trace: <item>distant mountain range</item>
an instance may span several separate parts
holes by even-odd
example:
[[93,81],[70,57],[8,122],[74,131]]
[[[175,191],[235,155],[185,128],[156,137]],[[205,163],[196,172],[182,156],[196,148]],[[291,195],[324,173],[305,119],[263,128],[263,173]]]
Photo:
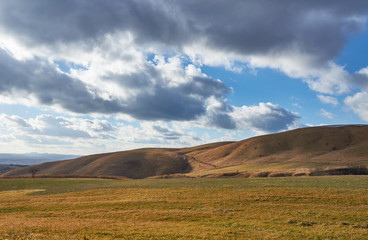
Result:
[[86,156],[70,160],[50,162],[13,170],[1,176],[31,176],[31,169],[37,169],[37,175],[44,175],[53,176],[58,175],[101,176],[116,176],[134,178],[199,177],[256,177],[279,176],[315,175],[338,174],[368,174],[368,125],[353,125],[352,126],[314,127],[298,129],[281,133],[260,136],[236,142],[221,142],[187,148],[151,148]]
[[41,163],[46,162],[56,161],[70,159],[80,157],[79,155],[71,155],[55,154],[33,153],[20,154],[0,153],[0,164],[5,165],[11,164],[16,165],[32,165]]

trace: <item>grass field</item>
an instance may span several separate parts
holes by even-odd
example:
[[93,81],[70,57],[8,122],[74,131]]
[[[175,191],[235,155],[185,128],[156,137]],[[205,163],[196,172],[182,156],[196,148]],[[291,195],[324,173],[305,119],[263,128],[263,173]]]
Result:
[[161,179],[139,180],[75,179],[0,179],[0,239],[368,239],[368,176],[329,176],[327,177],[306,177],[239,179],[234,178],[206,179]]

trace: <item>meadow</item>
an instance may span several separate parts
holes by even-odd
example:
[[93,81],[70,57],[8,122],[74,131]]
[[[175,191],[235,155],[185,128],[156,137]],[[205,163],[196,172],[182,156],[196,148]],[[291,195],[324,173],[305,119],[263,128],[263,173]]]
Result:
[[0,239],[368,239],[368,176],[326,176],[320,177],[254,178],[153,179],[131,180],[96,179],[30,178],[0,179]]

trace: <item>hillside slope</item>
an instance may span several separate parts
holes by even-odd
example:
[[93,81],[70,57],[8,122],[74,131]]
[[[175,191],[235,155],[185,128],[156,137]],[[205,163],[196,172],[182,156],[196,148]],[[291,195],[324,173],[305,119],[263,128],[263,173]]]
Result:
[[74,159],[55,162],[50,162],[31,166],[8,172],[2,176],[25,176],[30,175],[32,169],[37,169],[37,175],[84,175],[107,176],[124,176],[130,178],[144,178],[150,176],[177,173],[182,173],[189,172],[191,168],[187,161],[180,157],[173,151],[162,149],[138,149],[138,150],[101,154],[87,156]]
[[275,134],[260,136],[236,142],[221,142],[188,148],[176,149],[143,149],[94,155],[63,161],[45,163],[11,171],[2,176],[29,176],[32,168],[38,168],[37,175],[61,175],[65,174],[84,175],[124,176],[131,178],[142,178],[161,175],[180,173],[190,176],[203,176],[203,175],[250,171],[314,171],[338,168],[364,167],[368,166],[368,126],[336,126],[304,128]]
[[[268,170],[273,171],[280,170],[303,169],[310,169],[314,170],[344,167],[351,167],[368,166],[368,126],[349,126],[331,127],[314,127],[306,128],[275,134],[260,136],[222,146],[212,150],[188,153],[188,155],[200,161],[214,166],[212,171],[207,171],[206,173],[259,170]],[[201,166],[199,167],[193,166],[193,172],[206,170]]]

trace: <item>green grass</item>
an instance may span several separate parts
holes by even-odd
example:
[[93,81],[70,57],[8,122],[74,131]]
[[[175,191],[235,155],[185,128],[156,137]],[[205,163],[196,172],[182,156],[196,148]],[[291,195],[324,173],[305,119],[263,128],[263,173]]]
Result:
[[0,191],[20,190],[29,189],[44,189],[47,191],[32,193],[35,195],[43,195],[85,191],[97,189],[132,188],[139,188],[150,189],[154,188],[161,189],[166,188],[183,189],[187,188],[192,189],[237,189],[272,188],[311,188],[334,189],[368,189],[368,176],[322,176],[320,177],[307,177],[263,178],[212,178],[192,179],[188,178],[176,179],[152,179],[130,180],[96,179],[72,178],[74,179],[56,178],[39,178],[31,179],[27,178],[5,179],[0,179]]
[[0,179],[0,239],[181,239],[368,239],[368,176],[330,176],[328,177],[304,177],[241,179],[234,178],[208,179],[175,179],[125,180],[97,179]]
[[93,178],[89,179],[81,178],[33,178],[17,178],[13,179],[0,179],[0,191],[22,190],[25,189],[43,189],[47,190],[43,192],[33,193],[43,195],[74,192],[86,191],[96,189],[106,189],[110,188],[119,187],[121,181],[108,179],[97,179]]

